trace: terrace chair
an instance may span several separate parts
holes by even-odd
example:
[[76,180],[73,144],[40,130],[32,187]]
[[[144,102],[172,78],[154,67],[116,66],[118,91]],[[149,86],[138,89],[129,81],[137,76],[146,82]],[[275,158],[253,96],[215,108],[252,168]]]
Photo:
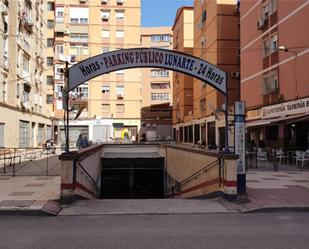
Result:
[[280,161],[279,162],[279,166],[282,162],[282,158],[283,159],[286,161],[287,161],[287,157],[283,151],[284,150],[280,149],[276,151],[276,155],[274,156],[276,156],[276,160]]
[[304,162],[309,160],[309,158],[307,155],[306,157],[306,152],[302,151],[296,151],[295,154],[295,158],[296,162],[295,166],[297,167],[298,166],[298,162],[301,162],[301,167],[303,170],[304,166]]
[[256,155],[257,157],[257,168],[259,168],[259,162],[261,161],[265,161],[266,163],[267,168],[268,166],[267,154],[266,152],[259,149],[258,150]]

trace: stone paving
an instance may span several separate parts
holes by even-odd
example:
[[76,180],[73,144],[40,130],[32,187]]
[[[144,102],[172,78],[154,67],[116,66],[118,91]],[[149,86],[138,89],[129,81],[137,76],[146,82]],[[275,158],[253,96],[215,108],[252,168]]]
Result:
[[15,176],[17,177],[0,176],[0,211],[13,211],[11,210],[19,211],[40,210],[46,205],[48,201],[53,200],[59,200],[60,196],[60,176]]
[[242,201],[233,203],[222,202],[229,210],[238,210],[243,212],[247,212],[260,210],[276,210],[274,209],[283,210],[309,210],[309,171],[301,171],[289,168],[289,170],[275,172],[273,171],[251,170],[247,172],[247,195]]

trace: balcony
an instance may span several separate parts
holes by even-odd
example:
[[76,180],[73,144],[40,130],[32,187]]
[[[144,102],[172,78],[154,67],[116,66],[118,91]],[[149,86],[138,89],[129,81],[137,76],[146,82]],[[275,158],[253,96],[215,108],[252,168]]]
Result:
[[55,23],[55,32],[58,33],[66,33],[66,28],[64,23]]
[[80,25],[76,24],[78,25],[71,24],[69,27],[70,33],[75,34],[84,34],[88,35],[89,31],[89,29],[88,25]]

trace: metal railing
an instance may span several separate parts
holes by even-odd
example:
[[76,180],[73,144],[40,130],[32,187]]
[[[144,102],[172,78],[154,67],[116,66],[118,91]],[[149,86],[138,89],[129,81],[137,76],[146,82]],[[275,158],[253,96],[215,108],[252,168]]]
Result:
[[3,176],[52,176],[60,175],[60,162],[55,154],[53,154],[51,149],[45,149],[42,147],[31,147],[25,148],[8,147],[4,148],[0,148],[0,175]]
[[182,187],[191,180],[195,178],[199,175],[206,171],[210,168],[214,166],[218,166],[219,168],[219,178],[220,186],[221,186],[223,174],[222,176],[222,168],[221,170],[222,165],[221,161],[218,159],[216,159],[216,160],[208,164],[194,173],[188,177],[181,181],[178,181],[171,176],[166,172],[165,172],[169,178],[171,178],[174,183],[170,188],[166,189],[166,194],[172,196],[173,199],[177,193],[181,192]]

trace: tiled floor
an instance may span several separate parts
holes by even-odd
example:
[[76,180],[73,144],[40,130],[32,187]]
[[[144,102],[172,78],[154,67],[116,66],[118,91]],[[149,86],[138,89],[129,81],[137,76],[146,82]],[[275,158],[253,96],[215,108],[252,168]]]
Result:
[[309,207],[309,171],[282,171],[278,172],[268,171],[259,171],[251,170],[247,172],[247,188],[248,198],[252,201],[244,205],[247,209],[265,208],[272,207]]
[[50,200],[58,200],[60,197],[60,177],[58,176],[41,177],[31,176],[24,176],[8,177],[0,176],[0,210],[15,209],[13,210],[20,209],[22,210],[27,209],[32,209],[30,210],[40,209]]

